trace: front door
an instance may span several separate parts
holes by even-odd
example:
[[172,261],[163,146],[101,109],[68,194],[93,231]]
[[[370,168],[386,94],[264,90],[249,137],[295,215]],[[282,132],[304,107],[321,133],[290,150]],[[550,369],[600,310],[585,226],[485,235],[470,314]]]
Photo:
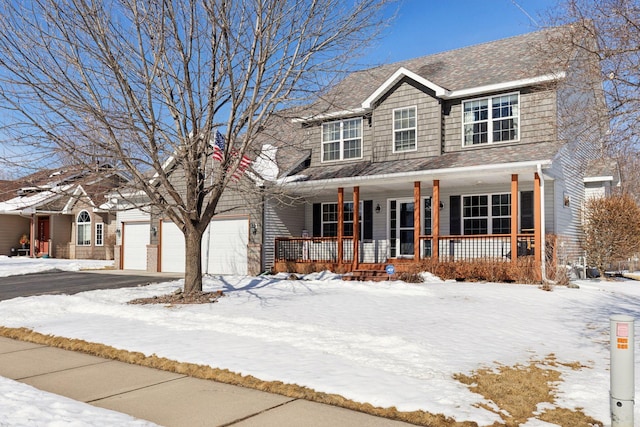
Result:
[[37,234],[38,246],[36,249],[38,254],[49,254],[50,225],[50,220],[48,216],[46,217],[38,217],[38,229]]
[[389,201],[389,222],[391,253],[392,258],[414,257],[414,203],[412,199],[400,199]]

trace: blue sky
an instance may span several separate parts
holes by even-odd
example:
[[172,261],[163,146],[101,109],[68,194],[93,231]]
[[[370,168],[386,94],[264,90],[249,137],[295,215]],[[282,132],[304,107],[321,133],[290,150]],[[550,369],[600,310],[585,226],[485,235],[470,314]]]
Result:
[[371,48],[362,60],[365,64],[373,65],[398,61],[490,41],[535,31],[538,27],[527,15],[531,16],[539,25],[543,25],[545,12],[557,5],[558,0],[401,0],[396,18]]

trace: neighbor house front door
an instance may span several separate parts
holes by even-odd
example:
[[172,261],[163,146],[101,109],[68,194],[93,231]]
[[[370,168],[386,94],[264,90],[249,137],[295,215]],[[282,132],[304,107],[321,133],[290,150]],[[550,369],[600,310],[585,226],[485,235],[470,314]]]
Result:
[[38,254],[49,254],[50,224],[50,219],[47,215],[47,217],[38,217],[38,227],[37,232],[38,246],[37,250]]

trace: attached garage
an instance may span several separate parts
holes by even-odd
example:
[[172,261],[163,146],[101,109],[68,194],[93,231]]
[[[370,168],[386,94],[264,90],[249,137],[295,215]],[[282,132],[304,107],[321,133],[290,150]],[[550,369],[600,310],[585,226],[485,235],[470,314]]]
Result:
[[[235,218],[224,218],[213,220],[203,235],[202,248],[202,271],[206,274],[241,275],[246,275],[248,270],[248,244],[249,220],[245,217]],[[163,221],[161,225],[161,272],[184,272],[185,257],[184,236],[177,226],[169,221]]]
[[150,224],[147,222],[126,222],[122,224],[122,239],[123,255],[122,259],[123,269],[128,270],[147,270],[147,246],[150,241]]
[[185,250],[184,237],[182,232],[172,221],[162,221],[161,226],[161,237],[160,264],[161,272],[174,272],[183,273],[185,268]]

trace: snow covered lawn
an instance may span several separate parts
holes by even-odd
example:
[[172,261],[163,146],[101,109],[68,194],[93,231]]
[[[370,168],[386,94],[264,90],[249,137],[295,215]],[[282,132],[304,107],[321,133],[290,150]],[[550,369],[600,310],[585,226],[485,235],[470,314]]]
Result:
[[[409,284],[395,281],[378,283],[344,282],[331,273],[320,273],[294,281],[279,277],[210,277],[205,280],[205,291],[222,290],[225,295],[217,303],[191,306],[127,305],[131,299],[167,294],[182,286],[181,280],[142,287],[87,292],[71,296],[54,295],[14,299],[0,302],[0,326],[25,327],[46,334],[76,338],[180,361],[209,365],[264,379],[297,384],[379,406],[395,406],[402,411],[423,410],[488,425],[500,419],[496,414],[476,406],[485,400],[451,377],[456,373],[468,374],[480,368],[542,360],[553,353],[559,362],[579,362],[588,367],[575,371],[560,365],[563,381],[559,386],[557,406],[569,408],[583,407],[586,414],[609,424],[609,316],[615,314],[640,315],[640,285],[636,282],[580,281],[580,289],[557,287],[550,293],[529,285],[443,282],[431,276],[425,284]],[[526,426],[550,425],[532,420]],[[636,419],[640,419],[640,412],[636,406]]]
[[113,261],[95,260],[73,260],[65,259],[43,258],[34,259],[27,257],[14,257],[0,256],[0,277],[5,277],[14,275],[35,273],[53,270],[72,271],[78,271],[84,269],[101,269],[109,267],[113,267]]

